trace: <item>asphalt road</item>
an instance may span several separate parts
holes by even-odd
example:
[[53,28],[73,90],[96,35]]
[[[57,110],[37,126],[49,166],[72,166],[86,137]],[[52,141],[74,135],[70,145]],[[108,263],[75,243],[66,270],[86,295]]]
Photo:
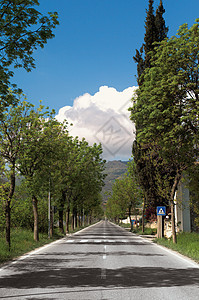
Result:
[[187,300],[199,299],[199,265],[175,253],[156,245],[149,241],[134,235],[119,227],[109,222],[102,221],[94,225],[85,229],[78,233],[51,244],[31,253],[12,263],[5,266],[0,269],[0,299],[32,299],[36,300],[45,299],[84,299],[88,300],[103,299],[125,300],[130,299],[148,299]]

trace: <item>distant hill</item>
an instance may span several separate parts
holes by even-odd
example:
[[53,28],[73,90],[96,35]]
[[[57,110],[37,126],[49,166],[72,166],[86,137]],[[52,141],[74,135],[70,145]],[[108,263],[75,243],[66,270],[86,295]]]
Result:
[[127,161],[118,161],[114,160],[116,161],[110,161],[105,164],[106,169],[105,170],[105,174],[107,174],[107,175],[104,181],[105,183],[105,185],[102,190],[103,202],[106,202],[108,198],[109,197],[105,195],[105,192],[111,192],[112,190],[112,186],[115,180],[122,176],[123,174],[127,172]]

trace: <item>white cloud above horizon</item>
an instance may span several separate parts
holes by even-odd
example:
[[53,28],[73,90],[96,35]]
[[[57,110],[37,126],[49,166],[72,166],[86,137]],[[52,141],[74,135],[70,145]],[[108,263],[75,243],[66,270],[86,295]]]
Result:
[[107,160],[113,160],[117,159],[124,160],[128,160],[131,156],[132,148],[132,144],[135,137],[135,129],[134,124],[129,120],[130,114],[128,108],[132,105],[131,100],[137,87],[129,87],[120,92],[115,89],[116,88],[105,86],[101,86],[98,92],[93,95],[87,93],[79,97],[74,100],[73,106],[65,106],[60,109],[56,117],[58,121],[62,122],[66,120],[74,125],[69,127],[69,132],[73,137],[77,136],[81,139],[84,137],[88,142],[91,145],[95,143],[101,143],[103,147],[103,157]]

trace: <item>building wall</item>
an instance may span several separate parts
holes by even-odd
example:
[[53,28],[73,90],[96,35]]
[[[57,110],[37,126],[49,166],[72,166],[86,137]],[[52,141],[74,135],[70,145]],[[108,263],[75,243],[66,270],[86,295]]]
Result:
[[186,178],[184,178],[182,182],[180,182],[176,196],[176,202],[175,211],[176,223],[178,230],[178,231],[189,232],[191,231],[191,227],[190,210],[190,205],[189,190],[186,186]]

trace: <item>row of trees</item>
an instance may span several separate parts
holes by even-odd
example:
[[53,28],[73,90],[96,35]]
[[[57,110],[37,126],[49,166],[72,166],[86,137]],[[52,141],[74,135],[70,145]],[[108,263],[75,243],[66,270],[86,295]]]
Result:
[[67,123],[59,123],[53,116],[53,112],[50,112],[41,105],[36,110],[33,105],[26,101],[19,100],[16,106],[11,105],[4,109],[1,116],[0,125],[1,172],[1,204],[5,213],[6,241],[10,246],[10,231],[11,207],[15,201],[14,197],[16,182],[16,174],[21,175],[28,197],[32,199],[34,220],[34,238],[37,242],[39,238],[38,199],[45,195],[47,201],[47,197],[50,197],[52,202],[57,208],[59,212],[59,226],[63,232],[63,212],[67,211],[66,231],[69,231],[69,216],[72,211],[73,219],[77,220],[77,216],[91,215],[94,210],[99,208],[101,204],[100,193],[103,184],[104,174],[104,162],[101,157],[102,151],[101,145],[97,145],[89,146],[84,139],[80,141],[76,138],[72,138],[67,131]]
[[[6,217],[6,240],[10,246],[10,203],[15,191],[15,174],[16,158],[18,158],[19,149],[17,145],[20,131],[24,124],[20,123],[17,124],[16,120],[11,115],[9,121],[9,113],[12,113],[11,108],[6,110],[4,109],[10,105],[16,105],[19,100],[17,94],[22,91],[15,85],[10,82],[14,74],[14,70],[17,68],[23,68],[28,72],[32,70],[35,66],[33,55],[34,51],[38,48],[43,48],[49,39],[54,37],[53,29],[59,24],[58,20],[58,16],[56,12],[45,15],[41,14],[36,7],[40,5],[38,0],[26,0],[22,1],[2,0],[0,7],[0,72],[1,76],[0,85],[0,107],[1,137],[0,161],[1,169],[1,205],[3,205]],[[9,169],[10,173],[10,186],[5,180]],[[21,105],[15,110],[16,115],[22,113],[22,108]],[[4,140],[4,136],[6,136],[8,143]],[[7,199],[4,205],[3,203],[5,198]],[[14,131],[18,128],[15,126],[19,126],[18,131]],[[11,149],[15,147],[15,151]],[[25,118],[25,111],[23,111],[24,115]]]
[[[146,21],[145,50],[144,68],[138,74],[138,80],[139,86],[131,110],[131,119],[136,125],[136,140],[133,146],[133,152],[136,163],[136,171],[141,185],[144,191],[146,201],[150,202],[155,209],[158,204],[162,204],[171,205],[173,241],[176,242],[174,215],[174,197],[179,182],[182,178],[184,171],[195,164],[198,158],[199,118],[199,94],[198,67],[199,53],[198,49],[199,41],[199,26],[198,21],[189,29],[187,24],[182,25],[179,29],[177,35],[169,39],[166,37],[167,29],[162,21],[162,41],[156,38],[150,42],[151,48],[146,46],[148,45],[150,33],[153,37],[153,28],[152,23],[155,24],[153,16],[153,1],[149,1],[149,8]],[[138,61],[138,72],[143,64],[141,59]]]
[[[59,227],[63,232],[63,215],[67,210],[66,232],[69,227],[69,217],[71,213],[75,224],[78,216],[92,214],[94,210],[99,213],[101,203],[100,192],[103,181],[104,162],[101,158],[102,149],[100,145],[89,146],[85,140],[80,141],[69,136],[67,129],[67,123],[58,123],[53,116],[55,112],[50,112],[41,105],[38,109],[24,99],[22,92],[17,86],[11,83],[15,68],[23,68],[29,72],[35,67],[33,54],[36,49],[44,47],[48,40],[54,37],[53,31],[58,24],[58,15],[55,11],[44,15],[36,8],[40,5],[38,0],[25,0],[21,1],[9,0],[2,0],[0,7],[0,122],[0,165],[1,169],[0,184],[0,221],[2,228],[6,227],[6,240],[10,248],[10,224],[12,219],[13,224],[26,226],[34,224],[34,239],[39,240],[39,228],[45,227],[48,206],[47,197],[57,207],[59,218]],[[33,205],[33,219],[30,215],[30,200]],[[38,209],[40,214],[40,223]]]
[[121,219],[125,219],[128,215],[132,225],[131,218],[132,214],[137,215],[137,208],[142,204],[143,198],[142,191],[138,184],[135,174],[135,165],[133,161],[128,163],[128,171],[120,178],[116,179],[113,185],[112,190],[112,194],[110,195],[106,204],[106,216],[110,219],[112,219],[117,222]]

